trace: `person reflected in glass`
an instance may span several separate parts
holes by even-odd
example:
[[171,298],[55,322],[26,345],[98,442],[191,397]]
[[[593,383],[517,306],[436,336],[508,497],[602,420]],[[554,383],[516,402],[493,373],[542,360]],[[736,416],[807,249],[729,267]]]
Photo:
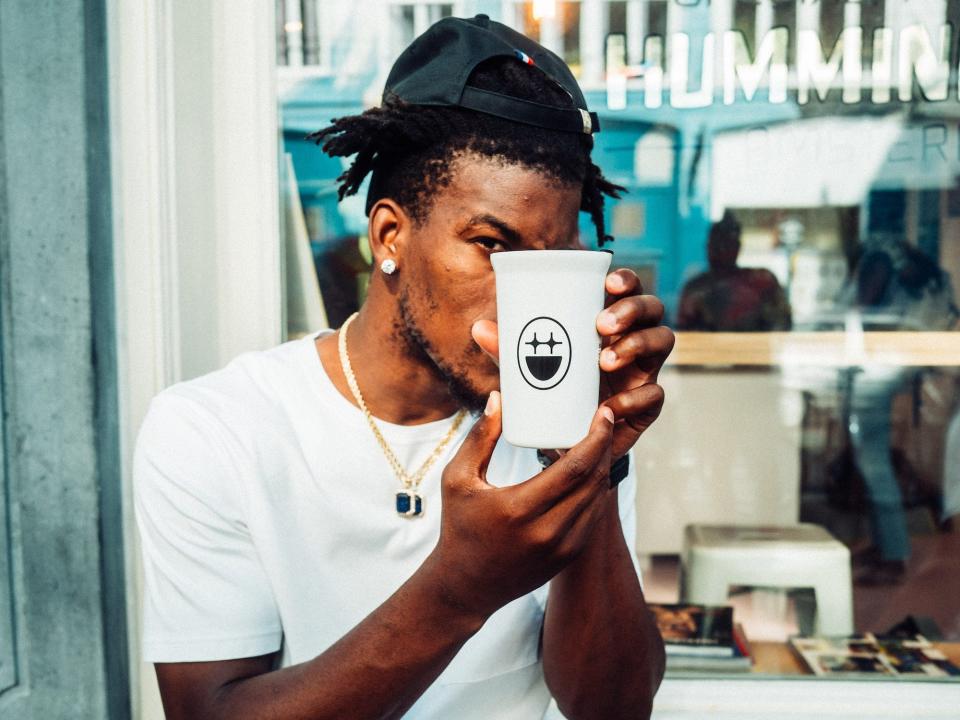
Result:
[[767,269],[738,267],[737,262],[741,246],[741,226],[731,211],[726,211],[721,221],[713,224],[710,230],[707,247],[709,269],[688,281],[682,291],[677,320],[677,329],[684,330],[734,332],[789,330],[792,324],[790,307],[786,294],[774,274]]
[[958,407],[953,416],[948,426],[945,441],[943,490],[943,501],[941,519],[953,532],[960,532],[960,407]]
[[[891,416],[894,397],[916,376],[917,369],[895,365],[872,364],[848,370],[847,424],[855,462],[864,480],[868,497],[872,545],[854,556],[855,562],[862,566],[855,579],[861,585],[886,585],[902,582],[910,554],[910,543],[900,485],[892,463],[891,448]],[[900,238],[876,237],[868,241],[841,296],[849,311],[849,321],[867,331],[918,330],[944,330],[954,325],[956,314],[949,278],[936,262]]]

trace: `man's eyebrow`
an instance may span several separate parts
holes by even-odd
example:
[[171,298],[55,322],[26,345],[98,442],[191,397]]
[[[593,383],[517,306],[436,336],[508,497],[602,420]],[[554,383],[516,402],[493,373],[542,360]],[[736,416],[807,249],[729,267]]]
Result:
[[522,236],[520,232],[502,220],[490,214],[480,214],[472,217],[466,222],[466,227],[484,224],[494,227],[509,241],[514,244],[523,244]]

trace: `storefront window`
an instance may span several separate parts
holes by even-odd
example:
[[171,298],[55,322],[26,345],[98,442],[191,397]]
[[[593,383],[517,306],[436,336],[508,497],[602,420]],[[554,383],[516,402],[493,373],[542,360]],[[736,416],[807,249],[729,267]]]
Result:
[[[362,198],[337,202],[334,180],[344,167],[303,139],[307,133],[377,102],[390,64],[403,46],[439,17],[487,12],[552,48],[578,73],[591,108],[602,116],[593,160],[629,193],[606,209],[617,265],[632,267],[667,306],[667,322],[678,331],[677,347],[661,378],[669,398],[661,418],[637,446],[638,538],[649,602],[729,606],[754,651],[753,674],[809,674],[789,637],[889,632],[898,626],[928,636],[956,659],[960,645],[960,328],[957,309],[960,268],[960,114],[956,70],[960,3],[923,3],[901,0],[814,2],[807,0],[654,0],[519,2],[382,0],[361,17],[350,2],[278,1],[285,190],[288,329],[292,336],[322,324],[337,326],[361,303],[370,271]],[[582,218],[583,242],[596,242],[587,217]]]

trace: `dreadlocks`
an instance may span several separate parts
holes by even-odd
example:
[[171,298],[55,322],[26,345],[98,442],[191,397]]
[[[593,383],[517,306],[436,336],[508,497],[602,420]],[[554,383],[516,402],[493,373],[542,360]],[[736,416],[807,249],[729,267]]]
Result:
[[[411,105],[394,96],[387,97],[381,107],[371,108],[361,114],[334,119],[332,125],[309,135],[329,156],[356,156],[350,166],[337,178],[339,199],[356,193],[367,174],[372,173],[366,209],[383,196],[395,199],[418,224],[427,216],[435,191],[449,184],[451,159],[465,151],[520,164],[542,173],[551,184],[581,186],[581,210],[589,213],[596,228],[599,246],[614,238],[605,233],[604,196],[619,197],[624,188],[609,182],[589,157],[594,143],[591,135],[555,131],[508,121],[494,116],[455,107]],[[574,108],[572,99],[543,73],[511,58],[494,58],[478,65],[467,84],[527,100]]]

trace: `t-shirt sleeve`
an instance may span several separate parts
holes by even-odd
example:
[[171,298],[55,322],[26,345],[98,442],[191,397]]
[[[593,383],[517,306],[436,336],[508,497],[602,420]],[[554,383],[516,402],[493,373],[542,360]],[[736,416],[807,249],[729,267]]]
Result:
[[144,576],[143,627],[143,659],[148,662],[208,661],[257,656],[279,650],[282,637],[280,619],[272,591],[245,522],[243,487],[243,456],[234,439],[215,415],[193,400],[166,392],[153,401],[138,437],[134,457],[134,498]]

